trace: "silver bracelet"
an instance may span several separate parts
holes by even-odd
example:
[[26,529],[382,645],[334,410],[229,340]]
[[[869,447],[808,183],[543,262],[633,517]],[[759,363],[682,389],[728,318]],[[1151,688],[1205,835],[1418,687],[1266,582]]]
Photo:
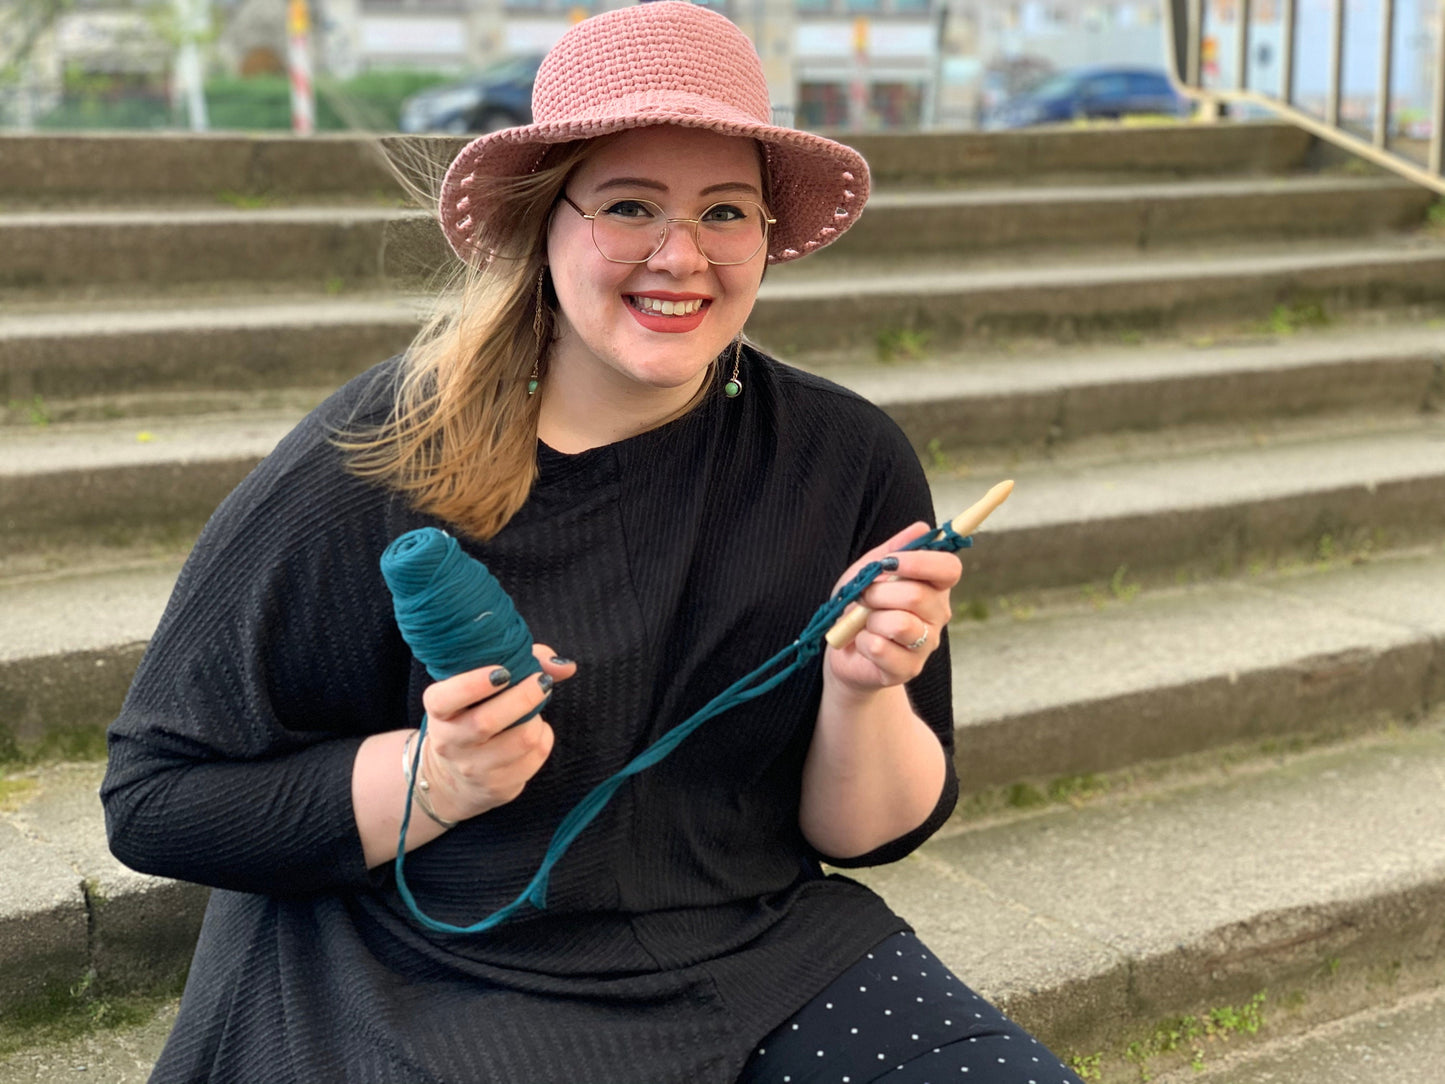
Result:
[[[432,806],[429,798],[430,784],[421,773],[418,761],[415,786],[412,790],[412,796],[417,806],[434,822],[446,829],[453,829],[460,822],[445,819],[438,814]],[[411,743],[419,731],[408,736],[403,746],[402,757],[403,776],[409,788],[413,785],[412,772]]]

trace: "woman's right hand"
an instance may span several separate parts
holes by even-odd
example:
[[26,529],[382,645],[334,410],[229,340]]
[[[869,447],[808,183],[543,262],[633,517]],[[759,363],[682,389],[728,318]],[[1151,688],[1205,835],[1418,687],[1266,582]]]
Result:
[[423,705],[427,713],[427,736],[421,754],[421,776],[428,781],[430,802],[438,815],[450,821],[468,819],[515,800],[550,755],[554,741],[553,730],[539,714],[515,725],[545,701],[554,683],[574,676],[577,664],[558,658],[550,646],[537,644],[533,650],[544,672],[513,684],[504,668],[490,666],[468,671],[430,685],[423,693]]

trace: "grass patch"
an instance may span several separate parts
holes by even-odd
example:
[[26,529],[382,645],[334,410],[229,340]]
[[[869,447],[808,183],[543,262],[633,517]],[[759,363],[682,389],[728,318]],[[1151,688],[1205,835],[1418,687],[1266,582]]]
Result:
[[6,1008],[0,1016],[0,1058],[24,1049],[62,1044],[99,1031],[111,1031],[140,1025],[152,1019],[161,1006],[179,993],[179,988],[162,994],[107,997],[98,996],[93,993],[94,974],[88,973],[73,984],[56,988]]
[[883,363],[896,363],[902,361],[919,360],[925,356],[930,337],[929,332],[903,328],[886,328],[877,333],[875,343],[878,360]]
[[41,395],[36,395],[24,400],[11,399],[5,404],[5,422],[22,421],[32,426],[41,427],[50,425],[53,420],[52,413]]
[[0,813],[12,812],[26,803],[38,789],[38,782],[31,778],[0,778]]
[[1269,318],[1265,321],[1263,330],[1276,335],[1290,335],[1302,330],[1328,326],[1331,320],[1323,305],[1318,302],[1300,302],[1279,304],[1274,307]]

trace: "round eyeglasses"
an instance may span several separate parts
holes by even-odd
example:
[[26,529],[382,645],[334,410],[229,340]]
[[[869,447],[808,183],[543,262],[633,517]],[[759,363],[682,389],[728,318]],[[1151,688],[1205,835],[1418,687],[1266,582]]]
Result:
[[766,245],[769,227],[776,223],[759,203],[745,200],[724,201],[711,205],[696,218],[669,218],[660,206],[648,200],[628,197],[611,200],[590,213],[585,212],[564,193],[561,198],[590,224],[594,243],[600,254],[611,263],[645,264],[664,246],[671,223],[691,224],[694,243],[710,264],[723,266],[747,263]]

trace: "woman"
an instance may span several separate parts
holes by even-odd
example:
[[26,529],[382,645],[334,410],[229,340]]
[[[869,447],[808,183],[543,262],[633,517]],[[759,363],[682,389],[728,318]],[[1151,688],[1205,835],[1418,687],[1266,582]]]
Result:
[[[666,760],[625,786],[555,869],[546,906],[476,937],[434,933],[413,919],[391,873],[411,783],[399,766],[428,718],[406,846],[409,888],[432,919],[466,926],[512,900],[529,881],[559,820],[591,788],[793,637],[841,578],[921,532],[932,511],[921,469],[899,431],[866,402],[743,346],[740,336],[766,266],[825,245],[855,220],[867,195],[867,167],[852,150],[771,124],[761,68],[746,38],[719,15],[673,0],[598,15],[570,30],[538,72],[534,125],[486,136],[463,149],[443,184],[441,224],[469,269],[457,304],[444,307],[407,354],[348,384],[292,432],[219,509],[197,544],[115,725],[104,798],[113,851],[134,868],[215,886],[178,1019],[154,1081],[651,1081],[924,1080],[941,1066],[985,1080],[1074,1080],[1051,1055],[959,984],[871,891],[819,868],[889,862],[916,847],[944,821],[955,802],[945,628],[959,560],[935,551],[896,554],[894,576],[869,588],[867,630],[776,690],[707,724]],[[444,526],[493,571],[534,631],[542,674],[517,681],[493,663],[431,684],[398,633],[378,561],[394,537],[420,525]]]

